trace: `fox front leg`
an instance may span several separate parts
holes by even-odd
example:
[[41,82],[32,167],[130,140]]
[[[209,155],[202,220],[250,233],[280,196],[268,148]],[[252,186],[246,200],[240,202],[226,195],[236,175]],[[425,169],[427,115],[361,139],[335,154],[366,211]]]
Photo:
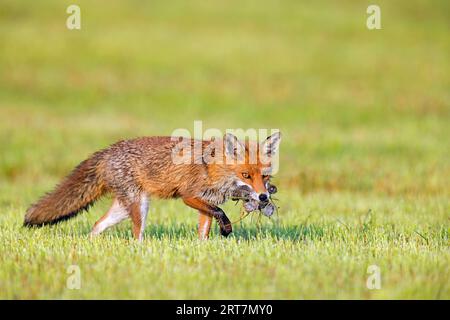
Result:
[[209,214],[205,212],[199,211],[199,217],[198,232],[198,236],[200,240],[207,240],[209,237],[209,235],[213,217]]
[[[190,207],[199,210],[203,214],[210,215],[208,216],[213,217],[218,221],[220,229],[221,234],[226,237],[232,232],[231,222],[223,211],[223,210],[216,206],[211,205],[202,200],[195,198],[183,198],[184,203]],[[209,234],[209,230],[205,230],[204,234]],[[201,224],[200,222],[199,228],[201,228]],[[204,223],[205,224],[207,223],[207,219]],[[210,222],[209,227],[210,229]]]

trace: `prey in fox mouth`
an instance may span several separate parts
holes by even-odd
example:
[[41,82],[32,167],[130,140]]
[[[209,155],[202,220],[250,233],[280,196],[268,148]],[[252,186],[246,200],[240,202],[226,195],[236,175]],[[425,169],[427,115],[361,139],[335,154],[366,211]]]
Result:
[[[268,217],[272,216],[275,210],[275,205],[271,201],[270,197],[264,196],[266,197],[259,197],[257,200],[251,196],[253,192],[249,186],[244,185],[236,189],[233,195],[233,200],[243,200],[244,204],[243,205],[245,211],[249,213],[258,210],[264,215]],[[277,193],[277,187],[267,182],[267,190],[270,195]]]

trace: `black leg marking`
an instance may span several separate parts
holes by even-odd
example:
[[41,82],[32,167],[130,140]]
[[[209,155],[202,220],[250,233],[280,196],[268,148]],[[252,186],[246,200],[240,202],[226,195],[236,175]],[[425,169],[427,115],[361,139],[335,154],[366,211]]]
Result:
[[222,236],[227,237],[232,231],[232,227],[231,223],[229,219],[226,215],[223,210],[215,206],[213,216],[215,217],[219,224],[220,230]]

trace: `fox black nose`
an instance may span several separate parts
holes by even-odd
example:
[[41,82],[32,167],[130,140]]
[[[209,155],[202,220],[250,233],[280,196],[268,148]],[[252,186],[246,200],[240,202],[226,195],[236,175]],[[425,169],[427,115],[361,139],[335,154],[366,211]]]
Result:
[[268,199],[267,195],[265,193],[261,193],[259,196],[259,200],[263,202],[266,202]]

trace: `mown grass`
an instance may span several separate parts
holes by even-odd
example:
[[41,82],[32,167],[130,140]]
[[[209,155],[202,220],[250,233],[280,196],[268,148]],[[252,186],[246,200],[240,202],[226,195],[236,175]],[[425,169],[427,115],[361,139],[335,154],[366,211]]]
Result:
[[[294,298],[406,298],[449,299],[449,231],[450,121],[448,15],[448,1],[381,1],[383,30],[369,32],[365,27],[367,2],[346,1],[315,1],[307,4],[297,1],[195,2],[81,1],[82,31],[70,31],[65,28],[67,2],[55,1],[5,1],[0,12],[0,263],[0,298]],[[20,226],[27,206],[52,187],[78,163],[94,151],[120,139],[143,135],[170,135],[175,128],[192,128],[194,120],[204,120],[204,128],[279,128],[283,133],[280,171],[275,181],[279,188],[279,214],[276,219],[248,220],[237,226],[229,239],[222,239],[215,228],[211,241],[198,242],[195,235],[196,213],[176,201],[153,201],[143,245],[132,241],[128,222],[91,241],[87,236],[92,225],[109,204],[104,199],[88,213],[54,228],[25,229]],[[80,291],[66,288],[68,265],[79,265],[83,282]],[[382,289],[366,289],[367,267],[374,264],[381,268]],[[234,221],[240,212],[231,202],[224,209]]]
[[[128,222],[92,241],[87,235],[93,223],[107,203],[102,203],[85,216],[55,227],[35,230],[22,229],[20,211],[12,209],[2,217],[0,239],[4,246],[1,261],[2,295],[9,298],[204,298],[297,298],[448,298],[448,230],[442,223],[446,218],[448,208],[440,207],[438,203],[416,200],[406,201],[358,196],[358,206],[350,194],[315,194],[301,197],[292,194],[284,196],[293,208],[285,208],[276,221],[262,221],[261,226],[250,220],[237,227],[229,239],[220,238],[216,229],[210,242],[201,242],[196,239],[195,228],[196,221],[194,213],[176,202],[155,202],[149,218],[150,224],[146,230],[144,243],[138,244],[132,239]],[[67,268],[74,263],[81,268],[81,290],[70,290],[66,288]],[[382,289],[369,291],[366,286],[368,265],[380,266]],[[229,204],[228,211],[232,217],[238,217]],[[408,218],[411,206],[416,208]]]

